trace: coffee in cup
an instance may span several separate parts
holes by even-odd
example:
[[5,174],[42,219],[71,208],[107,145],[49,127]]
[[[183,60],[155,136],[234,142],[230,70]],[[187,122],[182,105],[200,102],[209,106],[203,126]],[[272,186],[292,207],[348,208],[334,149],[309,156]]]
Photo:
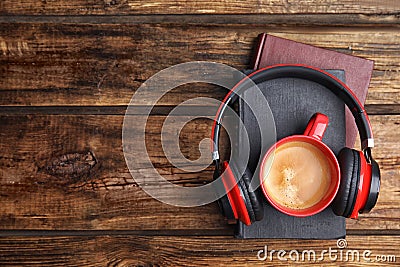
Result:
[[324,133],[328,124],[328,117],[322,114],[316,113],[308,124],[303,135],[296,135],[287,137],[277,142],[265,155],[263,159],[260,171],[261,187],[264,194],[272,206],[286,214],[301,217],[313,215],[325,209],[333,200],[338,190],[340,179],[339,165],[335,156],[331,149],[321,141]]
[[327,193],[330,185],[331,179],[330,163],[322,152],[311,144],[306,142],[298,141],[294,141],[285,143],[275,150],[272,164],[268,173],[264,180],[264,186],[270,197],[281,205],[285,206],[291,209],[306,209],[318,203]]

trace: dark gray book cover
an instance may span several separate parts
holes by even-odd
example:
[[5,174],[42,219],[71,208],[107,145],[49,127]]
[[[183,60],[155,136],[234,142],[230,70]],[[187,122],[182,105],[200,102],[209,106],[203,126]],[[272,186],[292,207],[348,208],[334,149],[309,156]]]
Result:
[[[346,142],[344,103],[325,87],[310,81],[293,78],[282,78],[262,83],[258,85],[269,103],[276,125],[276,136],[278,140],[291,135],[303,133],[309,120],[314,113],[319,112],[326,114],[329,118],[329,124],[324,136],[323,140],[333,151],[337,155]],[[286,215],[276,210],[268,204],[264,196],[262,196],[264,203],[264,219],[249,226],[239,223],[237,224],[235,236],[239,238],[289,238],[312,239],[336,239],[346,236],[345,218],[334,215],[330,207],[317,215],[301,218]],[[254,172],[260,157],[264,155],[265,151],[260,151],[260,135],[254,114],[241,98],[239,102],[239,113],[250,138],[250,153],[249,168]],[[258,105],[255,91],[250,89],[244,92],[243,97],[253,108],[254,112],[265,112],[265,107]],[[344,81],[344,71],[340,70],[327,71]],[[244,133],[239,132],[239,141]]]

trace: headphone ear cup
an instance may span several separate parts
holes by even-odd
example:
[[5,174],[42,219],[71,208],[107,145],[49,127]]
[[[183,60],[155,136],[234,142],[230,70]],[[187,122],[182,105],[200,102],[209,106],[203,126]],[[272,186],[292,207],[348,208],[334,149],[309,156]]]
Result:
[[335,198],[332,203],[332,208],[335,214],[339,216],[348,217],[350,216],[354,208],[358,192],[358,188],[360,177],[360,156],[358,151],[345,147],[340,152],[338,156],[338,161],[340,166],[341,178],[339,189],[337,194]]
[[368,198],[364,207],[360,212],[363,213],[368,213],[375,205],[377,201],[380,189],[380,178],[381,178],[379,166],[376,161],[372,159],[371,166],[371,181],[369,193]]
[[229,163],[229,165],[234,175],[237,182],[237,185],[241,193],[242,198],[243,197],[244,201],[251,223],[255,221],[256,220],[256,216],[254,210],[252,201],[253,195],[251,195],[249,191],[245,181],[246,177],[251,176],[251,172],[246,168],[242,176],[240,178],[239,174],[239,170],[238,166],[235,161],[233,161]]
[[235,219],[241,220],[244,224],[249,225],[255,220],[255,216],[247,190],[245,190],[246,187],[243,181],[242,177],[238,177],[238,173],[235,164],[231,164],[226,161],[223,164],[223,168],[224,170],[221,176],[226,192],[226,198],[221,198],[219,203],[222,207],[222,210],[225,215],[229,215],[231,210],[232,210]]
[[238,182],[237,185],[240,191],[243,198],[246,209],[251,222],[258,221],[263,218],[263,206],[258,194],[258,191],[250,192],[249,187],[250,189],[250,184],[252,176],[251,172],[247,167],[240,178],[241,179],[237,179],[239,176],[239,169],[237,164],[234,161],[229,164],[231,170],[235,177]]

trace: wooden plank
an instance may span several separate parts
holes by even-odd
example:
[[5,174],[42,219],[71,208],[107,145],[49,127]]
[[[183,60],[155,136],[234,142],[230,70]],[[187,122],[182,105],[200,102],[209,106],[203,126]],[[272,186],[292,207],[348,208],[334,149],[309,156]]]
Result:
[[[121,138],[122,116],[7,116],[1,118],[1,164],[0,179],[2,184],[0,198],[5,201],[0,208],[2,229],[132,229],[136,230],[181,229],[195,229],[201,224],[201,229],[226,229],[223,219],[218,213],[216,204],[193,209],[172,207],[154,200],[137,187],[129,173],[122,153]],[[148,126],[149,144],[153,144],[150,154],[159,172],[168,179],[183,185],[198,185],[208,181],[212,175],[210,170],[199,173],[185,173],[171,166],[162,155],[161,146],[155,147],[159,142],[159,132],[164,118],[155,117],[149,119]],[[187,144],[196,140],[210,130],[209,124],[197,125],[193,124],[181,134],[184,154],[189,157],[195,157],[199,154],[197,150]],[[74,162],[84,166],[58,172],[54,161],[60,160],[64,165]],[[83,155],[79,158],[70,155]],[[14,143],[15,147],[9,145]]]
[[332,0],[317,0],[287,1],[258,1],[254,0],[246,1],[235,0],[227,2],[221,1],[173,1],[169,0],[147,1],[146,2],[134,0],[123,1],[119,0],[91,1],[76,0],[66,1],[53,1],[39,2],[32,0],[19,1],[3,0],[0,6],[0,15],[44,15],[65,14],[69,15],[118,14],[223,14],[245,14],[252,13],[256,14],[260,13],[273,14],[294,14],[298,13],[302,14],[313,13],[350,13],[373,14],[379,13],[388,14],[396,14],[400,8],[400,6],[396,1],[386,0],[377,1],[365,0],[343,0],[339,2]]
[[[3,229],[50,229],[69,230],[82,229],[105,230],[127,229],[132,230],[194,230],[231,231],[222,218],[215,203],[197,208],[179,208],[160,203],[146,194],[135,184],[126,166],[121,147],[121,131],[123,116],[115,115],[2,115],[0,122],[1,153],[0,160],[0,222]],[[400,116],[371,116],[377,145],[373,154],[382,167],[382,188],[378,204],[372,213],[364,215],[357,221],[348,221],[348,229],[363,232],[380,230],[385,231],[399,230],[400,207],[399,180],[400,153],[398,149],[398,134],[400,130]],[[184,186],[197,186],[212,180],[212,168],[201,172],[187,173],[173,167],[163,155],[159,134],[165,116],[151,116],[148,121],[147,134],[148,151],[157,170],[167,179]],[[179,136],[182,153],[190,159],[197,159],[200,155],[197,144],[204,138],[209,136],[211,123],[202,120],[187,124]]]
[[[5,266],[15,265],[22,266],[150,266],[256,266],[270,265],[283,266],[320,264],[324,266],[392,266],[398,264],[400,256],[400,236],[347,236],[347,248],[338,248],[336,240],[323,241],[319,240],[276,240],[272,239],[250,240],[242,240],[231,237],[186,237],[164,236],[40,236],[38,237],[0,237],[0,265]],[[267,248],[267,258],[263,260],[265,248]],[[285,250],[281,253],[278,259],[278,250]]]
[[[1,23],[0,28],[0,91],[2,95],[0,105],[38,106],[83,105],[126,105],[138,87],[147,79],[159,71],[175,64],[191,61],[202,60],[224,63],[239,69],[244,69],[248,66],[256,38],[259,33],[265,31],[278,36],[370,59],[375,60],[375,69],[371,82],[367,104],[398,104],[400,97],[400,67],[398,59],[400,55],[400,34],[397,28],[317,27],[305,27],[277,25],[249,25],[241,26],[229,25],[225,26],[209,25],[120,25],[72,24],[33,23],[25,24]],[[183,86],[171,92],[159,101],[157,105],[175,105],[180,102],[197,96],[215,97],[222,100],[225,91],[214,86],[198,85],[194,91],[192,86]]]

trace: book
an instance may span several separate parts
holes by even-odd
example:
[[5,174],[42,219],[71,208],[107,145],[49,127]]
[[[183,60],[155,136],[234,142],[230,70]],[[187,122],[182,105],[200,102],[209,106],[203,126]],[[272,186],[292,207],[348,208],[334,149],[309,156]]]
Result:
[[[322,69],[329,69],[344,70],[346,83],[355,94],[364,106],[368,88],[372,74],[374,62],[370,60],[321,48],[274,36],[263,33],[258,36],[257,48],[250,67],[255,70],[272,65],[285,63],[300,64],[304,64]],[[346,107],[346,147],[354,148],[356,137],[358,133],[354,119],[350,111]]]
[[[277,140],[293,134],[302,134],[311,116],[316,112],[325,113],[329,118],[329,124],[322,141],[329,146],[336,155],[345,144],[346,135],[344,103],[325,87],[307,80],[292,78],[282,78],[260,83],[258,86],[266,98],[268,102],[275,120]],[[301,218],[286,215],[278,211],[268,204],[263,195],[264,219],[247,226],[240,222],[236,225],[235,234],[236,238],[288,238],[311,239],[334,239],[341,238],[346,235],[345,218],[336,216],[329,207],[322,212],[312,216]],[[261,151],[260,131],[253,112],[265,113],[265,108],[257,99],[255,90],[245,90],[239,102],[239,115],[243,122],[249,136],[250,148],[249,169],[254,173],[260,158],[264,155],[265,151]],[[344,70],[328,70],[339,79],[344,80]],[[243,131],[238,131],[238,140],[245,138]],[[267,123],[268,119],[261,115],[260,124]],[[238,151],[240,151],[241,142],[237,142]],[[257,172],[253,180],[258,178]],[[247,104],[251,105],[251,110]]]

